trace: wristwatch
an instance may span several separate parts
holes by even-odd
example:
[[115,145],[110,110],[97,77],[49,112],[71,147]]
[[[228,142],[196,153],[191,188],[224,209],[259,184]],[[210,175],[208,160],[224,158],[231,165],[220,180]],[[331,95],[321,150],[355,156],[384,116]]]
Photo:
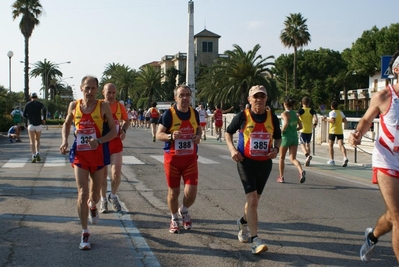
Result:
[[168,138],[170,142],[171,140],[172,142],[173,138],[172,134],[168,134]]
[[97,141],[99,145],[103,143],[102,142],[100,139],[97,139]]

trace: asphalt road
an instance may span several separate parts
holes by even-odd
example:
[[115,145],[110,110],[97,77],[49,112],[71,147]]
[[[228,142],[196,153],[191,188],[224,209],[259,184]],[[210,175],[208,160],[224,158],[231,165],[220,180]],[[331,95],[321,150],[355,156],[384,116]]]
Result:
[[[278,161],[274,159],[273,170],[259,205],[259,236],[267,242],[269,251],[256,256],[251,254],[250,245],[240,243],[237,239],[236,220],[242,215],[245,197],[235,164],[229,157],[226,145],[210,138],[199,145],[199,189],[196,201],[190,210],[193,220],[193,229],[189,231],[182,230],[180,234],[170,234],[168,230],[170,217],[166,202],[167,191],[162,164],[162,142],[153,143],[149,132],[142,129],[130,129],[125,144],[122,182],[118,195],[122,203],[122,212],[102,214],[98,225],[90,226],[92,250],[83,252],[78,249],[81,229],[76,210],[76,187],[72,170],[65,156],[58,154],[61,128],[51,128],[43,131],[41,153],[44,159],[43,163],[30,163],[29,146],[25,131],[22,143],[10,144],[6,138],[0,138],[0,266],[320,266],[362,266],[359,255],[365,228],[373,226],[384,210],[384,204],[376,186],[370,183],[371,169],[367,164],[350,163],[348,167],[327,166],[322,152],[313,158],[311,166],[306,168],[307,178],[303,185],[298,182],[299,174],[287,161],[284,185],[277,183]],[[366,266],[398,266],[391,247],[390,234],[380,238],[372,260]],[[299,154],[298,159],[304,161],[304,156]]]

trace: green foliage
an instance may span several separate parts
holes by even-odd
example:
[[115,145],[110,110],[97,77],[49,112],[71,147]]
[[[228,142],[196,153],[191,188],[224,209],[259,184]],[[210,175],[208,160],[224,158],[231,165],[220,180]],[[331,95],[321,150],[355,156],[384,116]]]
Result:
[[381,71],[381,56],[386,55],[392,55],[395,51],[399,50],[399,24],[392,24],[388,27],[383,27],[380,31],[375,25],[372,29],[364,31],[360,38],[355,41],[352,46],[348,69],[356,71],[357,74],[364,75],[374,75],[376,71]]
[[293,88],[296,89],[297,87],[297,49],[307,45],[311,40],[311,36],[308,30],[308,27],[306,23],[307,19],[303,18],[301,13],[292,14],[291,12],[290,16],[287,16],[284,22],[284,28],[281,33],[280,38],[281,41],[284,46],[289,48],[294,47],[293,72]]
[[21,16],[22,16],[19,26],[20,30],[24,37],[25,50],[24,69],[24,81],[25,85],[24,92],[25,101],[28,102],[30,98],[29,95],[29,39],[31,36],[34,29],[40,22],[38,19],[44,11],[41,5],[39,0],[16,0],[12,5],[12,16],[13,20]]
[[[343,91],[345,87],[352,89],[356,86],[367,86],[368,79],[367,76],[355,75],[350,71],[348,71],[348,63],[338,51],[321,48],[318,50],[299,50],[297,55],[298,67],[298,90],[294,89],[291,82],[293,54],[286,55],[282,55],[276,59],[275,66],[272,70],[275,74],[277,86],[279,93],[279,100],[282,101],[286,95],[294,95],[296,100],[300,101],[303,96],[310,96],[313,107],[317,108],[321,104],[328,104],[333,100],[339,100],[340,91]],[[346,56],[348,59],[351,55],[346,52]]]
[[247,97],[250,87],[254,85],[264,85],[267,90],[269,100],[276,100],[277,93],[276,86],[271,69],[274,63],[268,61],[275,58],[271,56],[264,58],[258,54],[261,45],[257,44],[253,49],[247,52],[243,51],[241,47],[237,45],[233,45],[234,49],[225,51],[226,57],[222,57],[218,59],[209,67],[201,69],[200,75],[197,79],[198,96],[202,99],[206,99],[208,104],[209,102],[218,103],[229,103],[233,104],[238,103],[243,107],[247,102]]
[[139,92],[140,97],[147,97],[147,103],[143,106],[150,107],[152,102],[158,99],[165,99],[165,92],[162,91],[161,80],[162,76],[163,76],[159,68],[155,67],[151,65],[144,65],[137,74],[135,84],[134,91]]
[[49,94],[48,90],[50,89],[50,96],[53,101],[55,94],[55,89],[56,89],[55,85],[57,82],[57,77],[62,79],[63,74],[59,69],[58,65],[57,64],[52,62],[45,59],[44,58],[44,62],[40,61],[34,63],[34,67],[30,72],[30,76],[32,77],[36,77],[41,76],[42,80],[42,83],[44,87],[39,90],[43,90],[44,94],[44,99],[48,99],[48,94]]

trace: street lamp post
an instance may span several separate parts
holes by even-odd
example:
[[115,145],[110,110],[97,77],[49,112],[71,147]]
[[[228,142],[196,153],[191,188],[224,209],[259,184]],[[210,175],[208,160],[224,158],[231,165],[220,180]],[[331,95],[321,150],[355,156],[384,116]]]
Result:
[[[56,63],[52,66],[49,69],[46,75],[46,82],[45,87],[46,93],[48,93],[49,85],[48,86],[49,80],[50,71],[54,68],[52,67],[58,66],[64,64],[69,64],[72,62],[70,61],[65,61],[67,62]],[[47,96],[47,94],[44,95]]]
[[9,92],[11,95],[11,58],[13,57],[14,53],[11,51],[10,50],[7,54],[7,55],[9,58]]

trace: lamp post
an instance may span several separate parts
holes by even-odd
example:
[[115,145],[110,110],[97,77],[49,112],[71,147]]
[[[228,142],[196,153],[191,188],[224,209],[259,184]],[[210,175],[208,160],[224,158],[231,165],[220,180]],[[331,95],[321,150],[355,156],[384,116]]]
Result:
[[[65,61],[67,62],[56,63],[51,66],[50,67],[46,75],[46,82],[45,87],[46,93],[48,92],[48,86],[49,88],[48,82],[49,84],[49,79],[50,71],[53,70],[54,67],[57,66],[64,64],[69,64],[72,62],[70,61]],[[46,95],[45,93],[46,99],[47,97],[48,99],[47,94]]]
[[7,55],[9,58],[9,92],[11,95],[11,58],[13,57],[14,53],[11,51],[10,50],[7,54]]

